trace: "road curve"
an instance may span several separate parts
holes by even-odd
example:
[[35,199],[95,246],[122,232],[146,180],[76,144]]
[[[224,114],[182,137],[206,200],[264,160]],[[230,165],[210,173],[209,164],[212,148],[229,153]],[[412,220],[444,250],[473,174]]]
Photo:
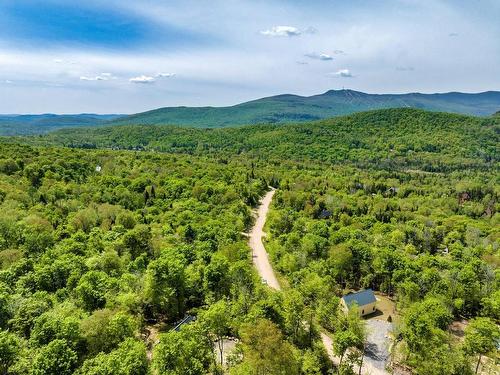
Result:
[[253,263],[262,279],[270,287],[277,290],[281,290],[281,288],[270,263],[269,258],[264,246],[262,239],[265,235],[263,229],[272,199],[276,189],[272,189],[263,197],[257,210],[257,215],[255,223],[249,235],[249,245],[252,250]]

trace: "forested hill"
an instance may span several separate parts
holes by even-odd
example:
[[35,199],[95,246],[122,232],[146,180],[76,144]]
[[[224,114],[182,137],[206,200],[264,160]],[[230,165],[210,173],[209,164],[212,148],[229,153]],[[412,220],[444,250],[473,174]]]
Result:
[[0,115],[0,135],[16,135],[39,134],[48,132],[62,128],[76,127],[81,126],[94,126],[101,125],[120,116],[112,114],[107,115],[89,114],[71,114],[67,115],[47,114],[40,114],[36,115]]
[[500,92],[492,91],[474,94],[470,94],[454,92],[439,94],[423,94],[419,93],[397,94],[371,94],[350,90],[330,90],[323,94],[306,97],[294,95],[281,95],[264,98],[228,107],[168,107],[123,117],[110,122],[114,124],[139,124],[152,125],[165,124],[201,127],[220,127],[264,123],[286,123],[316,120],[370,110],[388,108],[417,108],[435,111],[439,111],[481,116],[490,116],[500,108]]
[[472,94],[454,92],[438,94],[422,94],[418,93],[398,94],[371,94],[350,90],[331,90],[322,94],[307,97],[295,95],[279,95],[255,100],[228,107],[167,107],[131,115],[96,115],[92,114],[64,115],[45,114],[41,115],[0,115],[0,135],[17,135],[40,134],[63,128],[67,128],[112,125],[173,125],[204,128],[213,128],[268,123],[278,124],[304,122],[351,114],[369,110],[393,108],[412,108],[480,116],[490,116],[500,109],[500,92],[494,91]]
[[221,156],[239,154],[277,159],[312,160],[331,163],[350,162],[390,167],[419,168],[430,171],[440,171],[473,166],[487,168],[498,161],[498,134],[500,118],[481,118],[411,109],[388,109],[367,112],[314,122],[290,125],[260,125],[221,129],[200,129],[164,126],[124,126],[63,130],[37,137],[25,137],[23,141],[40,145],[58,145],[81,148],[113,148],[201,154],[215,153]]

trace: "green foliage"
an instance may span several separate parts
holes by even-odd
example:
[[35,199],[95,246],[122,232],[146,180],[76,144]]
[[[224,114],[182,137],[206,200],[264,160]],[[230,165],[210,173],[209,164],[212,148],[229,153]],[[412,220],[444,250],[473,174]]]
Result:
[[20,350],[20,344],[19,340],[17,336],[6,331],[0,331],[0,374],[8,374],[8,369],[14,362]]
[[444,172],[463,169],[463,167],[485,169],[498,160],[497,146],[499,118],[478,118],[442,113],[435,113],[412,109],[388,109],[378,111],[366,112],[344,117],[297,125],[265,125],[211,130],[183,128],[167,126],[129,126],[59,131],[40,138],[29,138],[24,140],[32,143],[84,147],[90,142],[96,147],[111,147],[125,149],[137,149],[137,145],[141,144],[140,150],[182,153],[202,155],[232,156],[242,154],[248,157],[264,157],[276,163],[285,160],[331,163],[349,162],[364,168],[375,166],[388,169],[417,169],[432,172]]
[[117,349],[107,354],[103,353],[99,353],[96,357],[86,360],[81,367],[76,373],[78,375],[146,375],[148,372],[148,365],[145,345],[142,343],[130,338],[120,344]]
[[500,339],[500,328],[491,319],[479,317],[470,321],[465,331],[465,341],[464,343],[465,349],[469,354],[480,355],[488,354],[497,348],[498,343]]
[[76,293],[83,306],[86,310],[91,311],[104,307],[106,303],[106,293],[108,290],[110,282],[107,274],[101,271],[90,271],[82,276],[75,290]]
[[158,373],[168,375],[198,375],[205,374],[210,366],[212,355],[212,347],[210,341],[206,340],[204,334],[197,325],[186,325],[179,331],[171,331],[160,336],[160,343],[155,347],[153,355],[153,367]]
[[233,370],[235,374],[285,374],[300,374],[300,369],[299,364],[292,346],[284,340],[281,331],[271,322],[265,319],[259,319],[257,322],[244,325],[241,330],[242,344],[242,349],[244,361]]
[[77,355],[68,345],[65,340],[58,339],[51,342],[40,351],[34,359],[31,373],[34,375],[68,375],[72,374],[78,359]]
[[178,318],[184,313],[185,307],[185,291],[186,287],[185,260],[180,253],[169,251],[162,254],[161,257],[151,262],[148,266],[146,273],[145,298],[146,306],[147,311],[151,311],[152,316],[156,316],[165,314],[169,319],[174,319]]
[[132,316],[122,312],[115,312],[107,309],[95,311],[92,315],[81,322],[81,330],[87,344],[88,351],[93,354],[101,352],[109,352],[118,346],[118,344],[127,338],[133,336],[137,329],[137,325]]
[[[28,141],[46,146],[48,142],[77,146],[141,147],[142,152],[21,146],[9,139],[0,144],[0,334],[3,372],[22,375],[32,371],[86,374],[205,373],[325,373],[332,369],[319,339],[319,323],[332,336],[337,354],[342,355],[341,373],[351,373],[362,357],[366,333],[359,317],[339,312],[339,297],[348,290],[368,287],[388,294],[397,304],[395,348],[402,360],[420,374],[469,374],[477,357],[484,356],[496,333],[489,328],[499,319],[497,142],[498,121],[404,109],[365,113],[307,125],[246,127],[241,129],[199,130],[164,127],[123,127],[71,133],[66,131]],[[267,222],[265,244],[284,291],[272,291],[261,283],[253,267],[245,234],[254,221],[251,212],[269,185],[278,187]],[[465,346],[450,337],[449,322],[470,318]],[[225,335],[240,337],[241,345],[220,365]],[[187,314],[198,317],[196,323],[184,324],[179,332],[171,330]],[[146,348],[153,352],[153,363],[147,363]]]

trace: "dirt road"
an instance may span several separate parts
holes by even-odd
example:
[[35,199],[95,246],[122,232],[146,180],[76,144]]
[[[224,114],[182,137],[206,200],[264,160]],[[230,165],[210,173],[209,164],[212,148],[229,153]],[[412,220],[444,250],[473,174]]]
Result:
[[[263,230],[270,204],[275,191],[274,189],[266,194],[262,200],[257,212],[256,222],[252,230],[249,235],[249,246],[251,247],[253,256],[253,262],[260,276],[270,287],[277,290],[281,290],[281,288],[273,270],[263,243],[262,238],[265,234]],[[322,333],[321,336],[322,341],[332,361],[334,359],[331,339],[327,335]]]
[[[268,255],[261,238],[265,236],[263,229],[272,199],[276,189],[272,189],[264,196],[258,209],[255,224],[249,235],[249,245],[252,249],[253,263],[262,279],[270,287],[276,290],[282,290],[269,261]],[[340,359],[334,355],[332,345],[332,339],[326,333],[320,332],[322,342],[332,362],[338,365]],[[382,369],[377,368],[370,363],[364,363],[362,374],[379,375],[385,375],[389,373]]]
[[281,290],[280,286],[269,261],[268,255],[261,238],[266,235],[263,230],[270,204],[276,189],[273,189],[264,196],[258,209],[255,224],[249,235],[249,245],[252,250],[253,263],[262,279],[265,282],[272,288],[277,290]]

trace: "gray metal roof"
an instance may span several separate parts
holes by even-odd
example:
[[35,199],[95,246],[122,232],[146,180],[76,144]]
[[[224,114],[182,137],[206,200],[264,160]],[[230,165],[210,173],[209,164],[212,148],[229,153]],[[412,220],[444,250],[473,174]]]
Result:
[[181,329],[182,325],[190,323],[196,320],[196,316],[188,315],[187,314],[184,318],[176,323],[173,329],[174,331],[178,331]]
[[348,294],[342,297],[342,298],[348,307],[349,306],[355,303],[359,306],[363,306],[377,301],[376,300],[374,293],[372,289],[368,289],[357,292]]

